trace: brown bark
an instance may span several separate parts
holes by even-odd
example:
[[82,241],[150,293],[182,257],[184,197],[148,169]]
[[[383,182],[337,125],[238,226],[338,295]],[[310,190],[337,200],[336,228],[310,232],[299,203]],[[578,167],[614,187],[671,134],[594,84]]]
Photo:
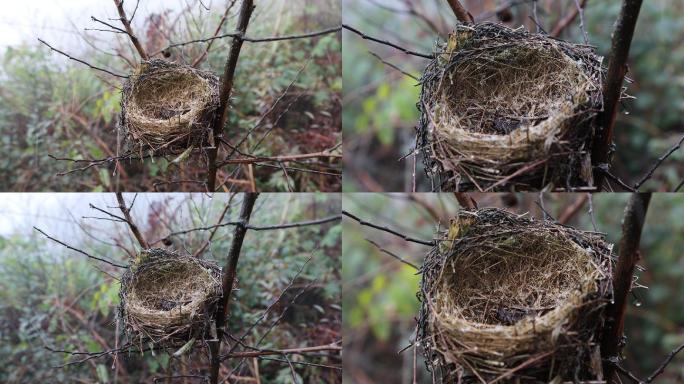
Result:
[[619,245],[619,257],[613,275],[613,300],[606,310],[607,320],[607,326],[603,336],[601,347],[601,352],[604,363],[604,375],[606,382],[610,383],[615,373],[615,366],[612,362],[617,362],[623,345],[624,320],[628,299],[632,286],[634,270],[639,259],[639,245],[644,222],[651,196],[651,193],[633,193],[625,209],[622,226],[622,235]]
[[600,171],[599,165],[609,164],[609,157],[617,111],[623,88],[623,83],[627,70],[627,61],[630,47],[640,9],[643,0],[623,0],[622,6],[613,35],[609,57],[608,70],[603,90],[603,113],[598,117],[602,127],[595,140],[592,152],[592,159],[595,170],[595,180],[597,187],[601,188],[604,173]]
[[216,315],[216,325],[217,339],[209,343],[211,355],[211,372],[210,383],[215,384],[218,382],[218,377],[220,365],[220,347],[224,332],[223,331],[229,308],[229,302],[231,295],[233,286],[237,272],[237,265],[245,235],[247,231],[252,211],[258,194],[254,193],[245,193],[238,222],[235,228],[232,241],[224,271],[222,283],[223,295],[218,307]]
[[474,21],[472,16],[462,5],[459,0],[447,0],[448,3],[458,20],[464,23],[473,23]]
[[228,105],[234,82],[234,76],[243,41],[254,7],[253,0],[243,0],[239,13],[237,25],[237,31],[239,35],[232,38],[232,42],[224,70],[219,98],[219,105],[213,127],[213,148],[207,150],[209,170],[207,182],[208,190],[212,192],[215,190],[217,166],[216,161],[221,136],[226,122]]

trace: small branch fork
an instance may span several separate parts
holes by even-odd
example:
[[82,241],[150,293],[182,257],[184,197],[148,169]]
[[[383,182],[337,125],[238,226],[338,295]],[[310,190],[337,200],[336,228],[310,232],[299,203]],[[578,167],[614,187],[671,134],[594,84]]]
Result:
[[617,371],[634,383],[641,384],[648,384],[653,382],[657,377],[663,373],[666,368],[671,362],[676,355],[684,349],[684,344],[681,344],[670,352],[663,361],[657,369],[647,378],[643,380],[639,379],[632,373],[624,368],[616,362],[611,363]]
[[139,229],[132,219],[130,214],[130,210],[135,202],[131,203],[131,206],[126,206],[126,203],[121,192],[116,192],[116,197],[119,205],[118,207],[121,211],[124,216],[124,220],[128,225],[131,231],[138,242],[142,249],[149,249],[149,245],[142,235]]
[[120,17],[120,20],[124,27],[126,32],[134,46],[140,55],[142,59],[146,61],[149,60],[149,57],[141,44],[139,40],[134,33],[131,27],[130,20],[127,18],[126,13],[123,7],[124,1],[122,0],[114,0],[118,13]]

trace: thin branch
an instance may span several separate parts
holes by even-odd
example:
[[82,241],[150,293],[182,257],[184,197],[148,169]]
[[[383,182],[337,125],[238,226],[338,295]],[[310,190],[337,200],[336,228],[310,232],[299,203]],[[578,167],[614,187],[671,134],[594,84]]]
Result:
[[71,250],[75,251],[95,260],[100,261],[118,268],[127,268],[127,266],[123,265],[104,259],[94,256],[82,250],[73,247],[67,244],[48,235],[37,227],[32,227],[36,230],[49,239]]
[[304,226],[317,225],[325,223],[334,221],[341,220],[342,216],[340,215],[335,215],[320,219],[307,221],[298,222],[286,224],[266,226],[255,226],[247,225],[248,229],[258,231],[267,230],[284,229],[300,227]]
[[558,223],[565,225],[578,213],[588,200],[589,194],[582,194],[571,204],[573,205],[568,206],[558,218]]
[[622,347],[625,314],[629,295],[632,287],[634,271],[639,258],[639,245],[644,222],[651,196],[651,193],[633,193],[625,209],[622,227],[622,235],[619,245],[619,257],[613,275],[613,299],[607,307],[607,328],[602,340],[601,351],[605,361],[604,370],[606,382],[611,382],[615,372],[615,368],[611,362],[619,362],[619,358]]
[[[193,257],[199,257],[207,248],[211,243],[219,227],[218,226],[212,229],[210,234],[207,240],[198,250],[193,253]],[[217,224],[220,224],[223,219],[230,208],[231,208],[233,199],[237,194],[232,193],[234,194],[230,194],[228,201],[226,204],[217,221]]]
[[669,151],[660,157],[656,161],[649,170],[647,174],[642,177],[643,178],[634,185],[634,189],[637,190],[647,181],[652,177],[655,171],[666,159],[676,151],[681,148],[682,144],[684,144],[684,136],[682,136],[678,143],[669,149]]
[[382,63],[395,70],[416,81],[419,81],[419,78],[407,72],[395,65],[389,62],[382,58],[377,54],[371,51],[369,51],[370,54]]
[[630,47],[641,5],[643,0],[623,0],[622,6],[613,35],[609,57],[608,70],[603,90],[603,111],[600,117],[602,129],[596,138],[592,152],[592,159],[595,166],[595,175],[596,185],[601,188],[604,173],[598,172],[598,166],[609,163],[610,148],[613,138],[613,133],[620,99],[623,92],[623,83],[627,70],[627,62]]
[[123,0],[114,0],[121,22],[125,29],[131,41],[143,60],[147,61],[149,58],[143,47],[131,28],[130,20],[127,17],[125,11],[123,7]]
[[[237,0],[232,0],[225,10],[220,21],[219,22],[213,36],[214,37],[218,36],[219,33],[224,24],[227,19],[229,13],[232,8]],[[197,67],[207,56],[213,44],[214,40],[210,40],[202,54],[193,61],[192,66]]]
[[367,241],[376,247],[379,251],[388,255],[394,258],[400,262],[414,268],[415,269],[419,271],[420,267],[410,262],[391,252],[382,247],[377,243],[371,240],[366,238],[365,240]]
[[[227,109],[234,82],[234,77],[239,55],[243,44],[243,40],[237,37],[233,37],[232,42],[225,66],[221,85],[221,89],[219,97],[219,105],[213,125],[212,133],[213,143],[213,147],[207,151],[209,169],[207,179],[207,184],[209,191],[214,192],[216,184],[217,163],[216,162],[219,143],[222,136],[227,117]],[[254,7],[253,0],[243,0],[239,13],[236,32],[241,36],[245,35]]]
[[143,249],[148,249],[149,247],[148,243],[145,240],[136,224],[133,221],[130,214],[130,207],[127,207],[125,201],[121,192],[116,192],[116,197],[119,205],[118,207],[121,211],[124,216],[125,221],[129,226],[134,236],[142,248]]
[[121,75],[99,67],[94,66],[83,60],[73,57],[66,53],[53,47],[42,39],[38,38],[38,41],[50,48],[51,50],[63,55],[70,59],[85,65],[92,69],[104,72],[116,77],[123,78],[127,78],[130,76]]
[[[217,384],[220,365],[220,347],[224,332],[224,327],[229,308],[229,302],[237,272],[237,265],[240,253],[251,215],[254,205],[258,196],[256,193],[249,193],[244,195],[241,211],[239,216],[240,224],[235,227],[233,238],[229,251],[222,281],[222,287],[223,295],[217,309],[216,318],[216,322],[217,340],[210,343],[211,359],[211,384]],[[245,1],[248,5],[251,9],[251,1]]]
[[242,42],[258,43],[267,42],[273,42],[309,38],[320,36],[327,34],[338,32],[343,28],[338,26],[318,31],[301,34],[283,36],[263,37],[249,37],[237,32],[228,33],[207,38],[198,39],[180,43],[171,44],[166,47],[167,49],[198,43],[210,43],[215,40],[229,37]]
[[278,350],[261,350],[244,352],[232,352],[221,357],[225,359],[230,358],[245,358],[262,356],[273,355],[298,354],[304,354],[308,352],[329,351],[341,351],[342,347],[337,343],[333,343],[331,344],[318,346],[297,348]]
[[318,152],[314,153],[289,155],[266,157],[259,157],[255,156],[247,158],[229,159],[217,163],[217,167],[221,167],[230,164],[251,164],[263,162],[274,162],[278,163],[296,161],[305,159],[320,158],[327,158],[338,159],[342,158],[342,155],[332,154],[328,152]]
[[681,344],[669,353],[661,364],[645,381],[646,383],[650,383],[654,381],[659,375],[663,373],[665,369],[670,363],[675,356],[684,349],[684,344]]
[[385,40],[381,40],[377,38],[372,37],[352,27],[342,23],[342,28],[346,29],[360,36],[363,40],[368,40],[385,45],[389,46],[398,50],[406,54],[420,57],[428,59],[433,59],[435,55],[430,55],[418,52],[412,51],[397,45]]
[[[314,220],[275,225],[262,226],[250,225],[246,225],[247,229],[256,231],[286,229],[313,225],[317,225],[342,219],[340,215],[331,216]],[[170,233],[163,239],[157,240],[151,244],[155,244],[170,237],[186,234],[192,232],[213,230],[217,228],[227,226],[240,225],[241,221],[231,221],[209,226],[194,228]]]
[[575,8],[567,15],[560,20],[558,22],[553,28],[550,33],[550,36],[558,38],[562,32],[573,22],[582,11],[585,8],[587,0],[582,0],[581,3],[577,4]]
[[412,242],[428,246],[434,246],[436,242],[432,241],[426,241],[410,237],[406,235],[400,233],[387,227],[380,226],[363,220],[352,214],[344,210],[343,209],[342,214],[358,222],[361,226],[366,226],[386,232],[392,234],[405,240],[405,241]]

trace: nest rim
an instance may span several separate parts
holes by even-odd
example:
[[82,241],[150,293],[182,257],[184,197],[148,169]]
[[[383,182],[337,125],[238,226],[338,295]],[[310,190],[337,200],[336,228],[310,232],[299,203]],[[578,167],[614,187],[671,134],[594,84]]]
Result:
[[120,125],[131,148],[149,149],[154,152],[172,151],[200,145],[208,140],[210,128],[219,105],[219,78],[211,72],[199,70],[191,66],[159,59],[154,59],[147,61],[142,61],[138,70],[126,80],[122,89]]
[[132,341],[150,341],[157,345],[172,346],[183,344],[194,337],[204,339],[208,333],[215,310],[222,295],[221,270],[215,263],[164,249],[155,248],[141,251],[141,255],[145,255],[144,261],[129,266],[121,279],[119,318],[123,323],[124,334]]
[[[419,319],[419,340],[424,349],[428,369],[434,373],[439,371],[458,376],[469,375],[473,382],[478,382],[474,377],[497,377],[513,367],[513,362],[520,362],[521,357],[542,351],[549,352],[550,356],[540,361],[538,367],[529,367],[533,372],[550,359],[556,359],[556,367],[550,366],[552,371],[564,377],[570,369],[564,362],[578,358],[591,361],[591,370],[584,365],[582,375],[600,374],[593,371],[598,350],[588,341],[600,334],[604,306],[612,295],[612,287],[610,278],[612,245],[605,242],[603,236],[597,233],[580,231],[546,221],[537,221],[525,218],[497,208],[487,208],[472,212],[464,211],[458,214],[459,219],[476,219],[474,226],[483,224],[477,218],[484,216],[485,220],[499,220],[505,222],[505,229],[511,224],[520,225],[523,230],[531,231],[548,230],[560,236],[575,247],[578,255],[583,253],[595,271],[593,275],[584,277],[577,275],[579,285],[568,290],[565,297],[546,312],[527,314],[507,324],[501,319],[496,323],[479,322],[470,318],[461,318],[445,311],[440,312],[439,298],[435,296],[435,291],[439,290],[448,267],[456,262],[466,264],[468,260],[458,259],[461,255],[456,249],[450,254],[438,245],[431,251],[422,269],[423,273],[419,295],[422,303]],[[467,234],[454,241],[454,248],[471,241]],[[574,351],[566,345],[578,342],[584,343]],[[516,373],[522,375],[531,375],[526,368]],[[487,235],[477,232],[480,243]],[[437,239],[444,239],[445,232],[438,232]],[[492,221],[477,229],[477,231],[494,222]]]
[[[450,190],[501,190],[512,187],[516,189],[540,189],[548,184],[563,185],[568,189],[592,186],[590,149],[597,123],[595,117],[602,109],[602,87],[605,70],[602,65],[602,58],[596,55],[592,47],[567,42],[528,32],[521,28],[514,29],[495,23],[484,22],[473,26],[459,25],[446,43],[438,44],[436,57],[427,65],[420,82],[422,88],[418,105],[421,115],[417,128],[417,147],[422,153],[427,175],[433,183],[433,189]],[[520,121],[511,123],[509,116],[498,116],[499,104],[493,114],[488,110],[493,106],[486,89],[470,85],[453,91],[480,94],[481,104],[476,100],[454,98],[468,114],[476,115],[482,110],[481,122],[486,114],[506,131],[495,133],[482,129],[459,125],[460,118],[450,106],[457,104],[443,102],[444,84],[456,85],[473,81],[471,76],[454,76],[454,72],[462,65],[478,64],[478,60],[490,60],[491,64],[479,65],[485,69],[519,59],[517,52],[551,52],[557,59],[547,64],[537,57],[537,68],[547,68],[555,62],[571,71],[565,85],[573,85],[571,77],[575,76],[576,83],[570,94],[555,89],[555,97],[528,103],[527,108],[534,115],[536,106],[544,103],[552,106],[545,119],[534,119],[527,116],[512,116]],[[509,92],[511,103],[519,98],[521,91]],[[501,71],[500,78],[516,71]],[[571,180],[563,179],[569,171],[572,175]],[[512,81],[507,84],[514,88],[517,83]],[[504,59],[493,60],[498,55]],[[517,68],[524,73],[526,68]],[[551,79],[558,76],[546,76]]]

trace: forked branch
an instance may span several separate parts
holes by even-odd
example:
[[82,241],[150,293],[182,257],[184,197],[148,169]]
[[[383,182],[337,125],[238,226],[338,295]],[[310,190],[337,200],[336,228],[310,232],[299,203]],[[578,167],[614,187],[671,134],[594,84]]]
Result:
[[134,236],[142,248],[143,249],[148,249],[149,245],[142,235],[139,229],[132,219],[130,212],[131,207],[127,206],[121,192],[117,192],[116,196],[119,206],[119,208],[124,216],[125,220]]
[[123,7],[124,1],[122,0],[114,0],[121,22],[125,30],[131,41],[143,60],[148,61],[149,57],[137,37],[134,33],[131,26],[130,21],[127,17],[126,13]]

